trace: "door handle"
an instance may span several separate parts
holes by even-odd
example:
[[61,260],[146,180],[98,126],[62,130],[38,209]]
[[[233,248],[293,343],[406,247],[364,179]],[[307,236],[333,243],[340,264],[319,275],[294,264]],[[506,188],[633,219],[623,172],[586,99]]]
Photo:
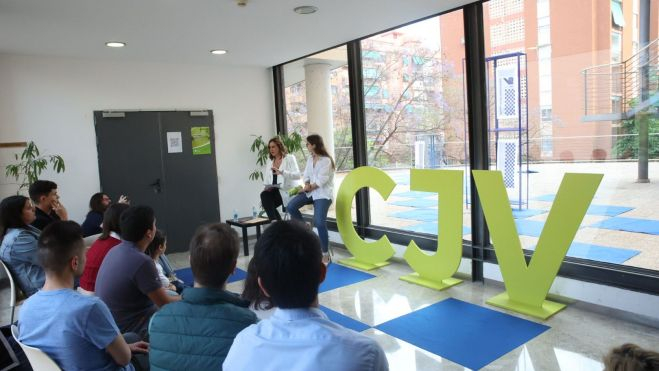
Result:
[[158,194],[161,193],[161,185],[160,178],[157,178],[153,183],[149,184],[153,189],[154,193]]

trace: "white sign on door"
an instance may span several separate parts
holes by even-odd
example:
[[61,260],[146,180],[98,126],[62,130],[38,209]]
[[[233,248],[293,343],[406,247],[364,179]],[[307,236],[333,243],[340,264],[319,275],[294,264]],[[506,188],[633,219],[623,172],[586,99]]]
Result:
[[167,137],[168,153],[181,153],[183,152],[182,143],[182,139],[181,132],[167,132]]

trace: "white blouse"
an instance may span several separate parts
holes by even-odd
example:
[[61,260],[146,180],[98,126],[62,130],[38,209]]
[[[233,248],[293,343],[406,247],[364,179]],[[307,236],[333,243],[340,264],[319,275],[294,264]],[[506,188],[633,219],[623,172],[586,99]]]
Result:
[[[301,176],[297,162],[297,161],[293,155],[288,154],[283,157],[279,170],[283,173],[281,175],[277,175],[277,183],[279,186],[279,191],[282,197],[283,203],[285,206],[287,203],[289,198],[288,191],[293,188],[299,185]],[[272,173],[273,161],[269,157],[263,170],[264,186],[273,186],[273,175]]]
[[333,170],[331,158],[322,156],[324,157],[319,157],[315,165],[313,163],[313,157],[310,157],[307,162],[303,177],[304,183],[316,184],[319,188],[307,193],[307,197],[311,197],[314,199],[333,199],[333,188],[334,168]]

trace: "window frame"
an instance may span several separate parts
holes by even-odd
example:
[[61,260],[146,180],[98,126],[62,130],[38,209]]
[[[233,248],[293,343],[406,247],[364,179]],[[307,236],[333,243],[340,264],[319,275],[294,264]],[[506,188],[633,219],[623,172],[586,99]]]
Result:
[[[355,167],[366,165],[366,132],[364,116],[364,107],[361,41],[375,35],[394,30],[398,28],[455,11],[462,10],[465,24],[465,48],[467,72],[468,130],[469,154],[471,169],[489,169],[485,92],[485,86],[479,81],[479,71],[485,69],[483,10],[482,5],[487,1],[481,0],[397,26],[291,60],[273,67],[276,124],[278,132],[285,133],[287,129],[283,80],[283,65],[343,45],[347,46],[354,163]],[[569,257],[565,257],[557,275],[562,277],[652,294],[659,295],[659,271]],[[472,198],[472,241],[462,241],[462,257],[471,260],[472,281],[483,281],[483,262],[498,264],[495,253],[489,241],[489,234],[473,179],[470,175]],[[437,248],[437,236],[420,234],[397,229],[371,225],[370,220],[369,189],[363,188],[356,194],[356,219],[353,223],[360,237],[376,239],[386,235],[392,243],[407,245],[412,238],[421,249],[433,251]],[[329,230],[337,231],[336,220],[328,219]],[[532,255],[532,251],[525,250],[524,255],[528,264]],[[410,57],[409,65],[413,64]]]

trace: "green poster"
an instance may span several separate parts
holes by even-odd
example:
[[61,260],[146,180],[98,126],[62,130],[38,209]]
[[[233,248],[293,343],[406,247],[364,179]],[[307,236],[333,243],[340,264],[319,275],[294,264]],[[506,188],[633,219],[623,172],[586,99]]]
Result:
[[211,154],[210,128],[206,126],[206,127],[191,127],[192,147],[192,151],[193,155],[198,155]]

